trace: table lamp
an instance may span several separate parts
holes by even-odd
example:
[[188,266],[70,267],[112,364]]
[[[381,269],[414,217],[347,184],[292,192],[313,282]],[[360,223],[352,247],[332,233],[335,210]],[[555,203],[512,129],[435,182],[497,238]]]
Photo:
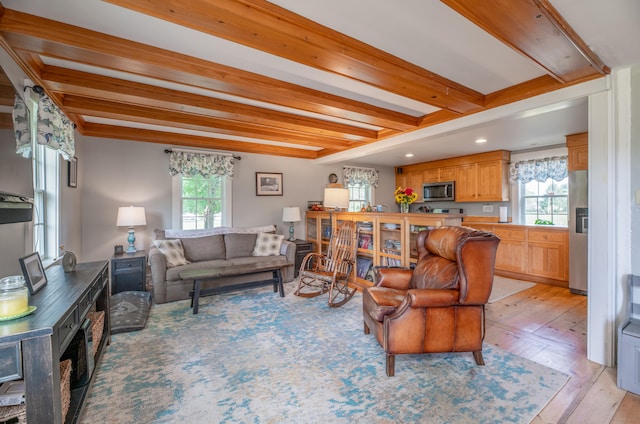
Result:
[[332,212],[335,210],[348,209],[349,205],[350,193],[348,189],[344,188],[330,187],[324,188],[324,194],[323,207],[329,211],[329,229],[330,237],[334,236],[333,235],[332,220]]
[[283,210],[282,222],[290,222],[289,233],[289,241],[295,241],[294,232],[294,222],[297,222],[301,220],[300,207],[285,207]]
[[128,247],[126,251],[128,253],[133,253],[137,251],[134,245],[135,240],[134,227],[137,226],[142,226],[146,225],[145,207],[135,207],[131,206],[127,207],[119,207],[116,226],[128,226]]

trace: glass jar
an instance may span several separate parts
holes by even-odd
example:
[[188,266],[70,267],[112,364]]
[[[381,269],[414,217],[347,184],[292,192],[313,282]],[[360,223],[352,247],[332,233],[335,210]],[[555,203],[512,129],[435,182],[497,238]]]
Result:
[[28,290],[23,276],[11,276],[0,279],[0,318],[4,318],[14,316],[22,313],[28,311]]

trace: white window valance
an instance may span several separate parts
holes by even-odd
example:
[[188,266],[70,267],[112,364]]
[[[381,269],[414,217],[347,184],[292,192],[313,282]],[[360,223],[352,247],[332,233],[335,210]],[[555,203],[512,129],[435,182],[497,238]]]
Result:
[[178,151],[170,151],[169,168],[170,173],[173,177],[178,174],[189,177],[193,177],[199,174],[206,178],[216,175],[220,176],[233,177],[233,156],[229,155],[209,153]]
[[[56,150],[62,155],[65,160],[69,160],[75,156],[75,147],[74,134],[75,128],[73,123],[51,100],[48,96],[43,95],[39,97],[37,112],[37,123],[36,142],[49,148]],[[30,126],[29,111],[24,101],[17,94],[14,101],[13,118],[14,131],[16,138],[16,153],[26,157],[31,157],[31,131]]]
[[550,178],[556,181],[560,181],[568,177],[568,156],[557,156],[555,157],[529,160],[512,163],[510,171],[512,180],[517,180],[526,183],[533,181],[543,182]]
[[369,185],[375,188],[378,186],[378,170],[372,168],[354,167],[343,167],[343,180],[345,185],[353,185],[358,186]]

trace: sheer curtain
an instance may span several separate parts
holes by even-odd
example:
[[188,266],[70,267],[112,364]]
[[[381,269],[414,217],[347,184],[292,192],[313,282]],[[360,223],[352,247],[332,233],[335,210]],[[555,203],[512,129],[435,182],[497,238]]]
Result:
[[224,154],[180,151],[174,151],[170,152],[169,167],[170,174],[174,176],[178,174],[189,177],[193,177],[199,174],[206,178],[216,175],[220,176],[233,177],[233,156]]
[[511,178],[514,182],[517,180],[526,183],[533,181],[545,182],[549,177],[556,181],[560,181],[568,177],[568,156],[558,156],[547,158],[535,159],[513,163],[510,170]]

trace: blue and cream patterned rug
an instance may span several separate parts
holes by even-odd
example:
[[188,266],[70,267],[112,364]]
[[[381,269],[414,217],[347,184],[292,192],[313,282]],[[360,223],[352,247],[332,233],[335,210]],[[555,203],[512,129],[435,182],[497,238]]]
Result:
[[385,373],[385,354],[372,335],[363,334],[361,296],[357,295],[340,309],[328,308],[325,296],[309,300],[291,295],[292,285],[288,284],[286,298],[281,298],[268,287],[223,294],[202,299],[199,315],[192,315],[188,300],[153,306],[146,328],[141,331],[114,335],[99,366],[81,423],[423,423],[529,423],[567,381],[566,375],[488,345],[484,347],[485,367],[477,367],[470,353],[396,356],[396,377],[388,378]]

